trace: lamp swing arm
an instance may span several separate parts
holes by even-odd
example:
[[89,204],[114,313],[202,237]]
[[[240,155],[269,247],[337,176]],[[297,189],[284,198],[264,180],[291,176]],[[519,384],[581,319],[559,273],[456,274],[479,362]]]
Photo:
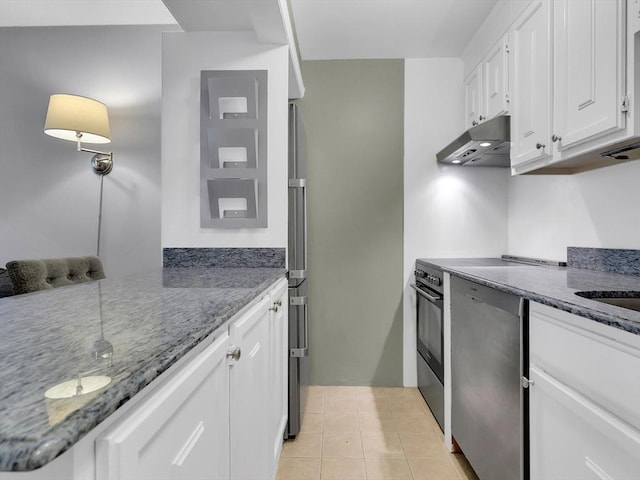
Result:
[[105,175],[111,172],[113,165],[113,153],[100,151],[83,147],[81,142],[82,136],[82,132],[76,132],[77,144],[77,151],[80,152],[93,153],[94,155],[91,160],[91,165],[94,172],[99,175]]

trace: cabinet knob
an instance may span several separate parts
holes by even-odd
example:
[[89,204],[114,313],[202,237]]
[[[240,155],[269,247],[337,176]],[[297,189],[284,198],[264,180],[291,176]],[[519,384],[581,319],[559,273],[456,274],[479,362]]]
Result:
[[282,305],[282,301],[283,300],[279,299],[273,302],[273,306],[269,309],[271,311],[278,312],[280,308]]
[[473,122],[472,120],[472,126],[477,126],[478,124],[478,122],[474,120]]
[[237,361],[241,358],[241,351],[240,347],[231,347],[227,352],[226,357],[232,360]]
[[552,135],[552,140],[554,143],[562,140],[563,139],[559,136],[555,134]]
[[536,149],[541,150],[545,148],[546,146],[545,144],[538,142],[536,145]]
[[526,389],[532,387],[535,383],[533,380],[529,380],[529,379],[523,376],[521,378],[521,384],[522,388]]
[[486,120],[486,117],[482,115],[479,116],[479,121],[483,121]]

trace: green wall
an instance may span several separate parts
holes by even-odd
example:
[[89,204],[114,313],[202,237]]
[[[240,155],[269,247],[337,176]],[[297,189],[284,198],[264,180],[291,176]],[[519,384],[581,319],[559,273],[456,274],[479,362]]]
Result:
[[299,104],[307,132],[308,166],[309,299],[311,374],[311,383],[317,385],[355,385],[402,386],[403,137],[404,93],[404,62],[400,60],[331,60],[302,62],[302,69],[306,92]]

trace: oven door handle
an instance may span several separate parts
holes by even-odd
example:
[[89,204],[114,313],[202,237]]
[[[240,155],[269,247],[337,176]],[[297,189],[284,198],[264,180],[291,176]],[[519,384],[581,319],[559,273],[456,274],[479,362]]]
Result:
[[443,299],[441,298],[443,297],[437,297],[430,294],[421,289],[415,285],[414,284],[410,284],[410,288],[411,287],[419,294],[428,300],[432,302],[437,302]]

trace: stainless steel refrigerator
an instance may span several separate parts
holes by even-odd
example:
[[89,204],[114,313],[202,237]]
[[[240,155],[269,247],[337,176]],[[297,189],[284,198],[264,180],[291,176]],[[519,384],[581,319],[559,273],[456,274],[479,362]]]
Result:
[[289,218],[288,231],[289,306],[289,423],[285,434],[287,438],[297,435],[300,430],[301,421],[307,396],[309,381],[309,327],[307,295],[308,276],[307,263],[307,202],[305,134],[304,127],[296,103],[289,103],[289,137],[288,158],[289,162],[288,203]]

